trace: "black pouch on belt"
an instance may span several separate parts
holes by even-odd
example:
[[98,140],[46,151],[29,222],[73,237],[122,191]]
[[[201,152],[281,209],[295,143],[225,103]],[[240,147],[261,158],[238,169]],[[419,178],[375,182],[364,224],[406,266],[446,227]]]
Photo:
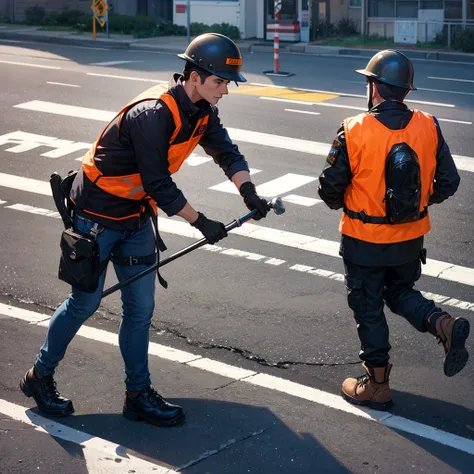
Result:
[[58,275],[59,279],[85,292],[92,293],[97,289],[101,272],[100,265],[99,245],[94,236],[82,234],[71,228],[63,230],[60,243],[61,253]]

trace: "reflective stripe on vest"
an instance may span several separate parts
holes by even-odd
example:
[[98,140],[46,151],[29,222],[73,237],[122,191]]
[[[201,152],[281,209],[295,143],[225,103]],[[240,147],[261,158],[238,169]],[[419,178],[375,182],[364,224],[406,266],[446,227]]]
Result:
[[[366,113],[347,119],[344,123],[345,139],[353,178],[345,193],[344,199],[345,207],[355,212],[382,218],[387,215],[384,200],[386,188],[385,183],[385,170],[386,158],[394,144],[405,142],[417,153],[420,165],[421,183],[420,213],[428,206],[429,198],[433,191],[433,183],[436,167],[436,160],[438,141],[436,126],[432,116],[414,109],[410,123],[403,129],[391,131],[370,114]],[[372,243],[393,243],[411,240],[426,234],[430,229],[429,214],[415,222],[400,224],[377,224],[366,222],[343,213],[338,229],[342,234]]]
[[135,98],[116,115],[103,130],[90,150],[85,154],[82,164],[82,168],[88,179],[105,192],[122,198],[134,200],[141,200],[146,198],[147,194],[144,190],[140,174],[136,173],[127,175],[111,176],[106,176],[96,167],[95,158],[98,144],[108,127],[119,117],[119,131],[125,113],[137,103],[148,100],[162,100],[172,113],[175,129],[170,140],[170,145],[168,151],[168,168],[171,174],[176,173],[198,144],[206,128],[209,118],[209,114],[199,120],[189,140],[178,144],[173,144],[181,129],[182,125],[178,106],[174,98],[169,94],[167,85],[157,85],[144,92]]

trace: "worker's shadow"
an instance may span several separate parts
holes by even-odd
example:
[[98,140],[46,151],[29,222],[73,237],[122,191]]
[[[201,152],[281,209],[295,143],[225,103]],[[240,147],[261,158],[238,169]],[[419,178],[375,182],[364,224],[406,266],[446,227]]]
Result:
[[[428,430],[422,426],[413,425],[414,430],[423,432],[430,436],[440,434],[445,440],[441,443],[407,432],[411,428],[407,422],[402,421],[405,429],[401,430],[396,428],[398,420],[393,418],[394,423],[388,426],[400,435],[421,447],[425,451],[436,457],[460,472],[466,472],[466,466],[472,466],[474,459],[474,410],[438,399],[434,399],[392,389],[392,394],[395,405],[389,412],[395,417],[402,417],[413,422],[428,426]],[[463,446],[464,450],[455,449],[443,443],[447,441],[457,446]],[[451,433],[467,439],[467,443],[457,439]],[[444,435],[436,430],[446,431],[449,435]],[[465,451],[469,450],[471,454]]]
[[[333,457],[311,434],[295,432],[287,426],[267,408],[263,407],[205,399],[187,399],[171,399],[170,401],[186,407],[187,417],[186,423],[181,426],[162,428],[126,420],[121,414],[105,414],[79,415],[53,420],[70,427],[88,433],[80,443],[85,442],[92,437],[100,437],[129,449],[117,448],[115,459],[110,459],[112,465],[116,467],[120,460],[130,455],[143,458],[151,462],[168,467],[174,471],[183,471],[187,473],[240,474],[244,472],[294,474],[309,474],[320,473],[345,474],[350,472]],[[57,442],[73,456],[84,456],[80,444],[73,444],[56,438]],[[47,424],[44,429],[48,431]]]

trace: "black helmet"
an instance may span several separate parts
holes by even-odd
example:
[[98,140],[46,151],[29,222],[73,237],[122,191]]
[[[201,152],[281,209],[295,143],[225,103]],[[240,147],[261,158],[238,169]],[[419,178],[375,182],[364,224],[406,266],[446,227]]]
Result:
[[227,80],[238,82],[247,82],[245,78],[240,72],[242,65],[242,57],[239,49],[235,43],[229,38],[223,35],[215,33],[205,33],[195,38],[188,46],[186,50],[183,54],[178,54],[179,57],[191,63],[196,65],[212,74]]
[[394,50],[384,50],[374,55],[368,63],[365,69],[359,69],[354,71],[379,82],[407,89],[412,90],[417,90],[413,85],[414,71],[412,63],[405,55],[398,51]]

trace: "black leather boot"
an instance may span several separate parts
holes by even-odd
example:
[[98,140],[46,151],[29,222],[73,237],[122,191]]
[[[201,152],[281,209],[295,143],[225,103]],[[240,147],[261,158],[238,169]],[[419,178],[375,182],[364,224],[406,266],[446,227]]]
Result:
[[33,397],[39,410],[44,414],[50,416],[66,416],[72,414],[74,411],[73,405],[71,401],[60,396],[56,388],[56,384],[52,375],[37,377],[33,366],[25,375],[20,383],[20,387],[23,393],[28,397]]
[[181,424],[185,419],[185,415],[182,407],[175,405],[169,403],[161,397],[151,385],[145,389],[141,390],[136,398],[132,398],[126,391],[123,412],[123,416],[128,419],[134,421],[144,421],[157,426],[171,426]]

